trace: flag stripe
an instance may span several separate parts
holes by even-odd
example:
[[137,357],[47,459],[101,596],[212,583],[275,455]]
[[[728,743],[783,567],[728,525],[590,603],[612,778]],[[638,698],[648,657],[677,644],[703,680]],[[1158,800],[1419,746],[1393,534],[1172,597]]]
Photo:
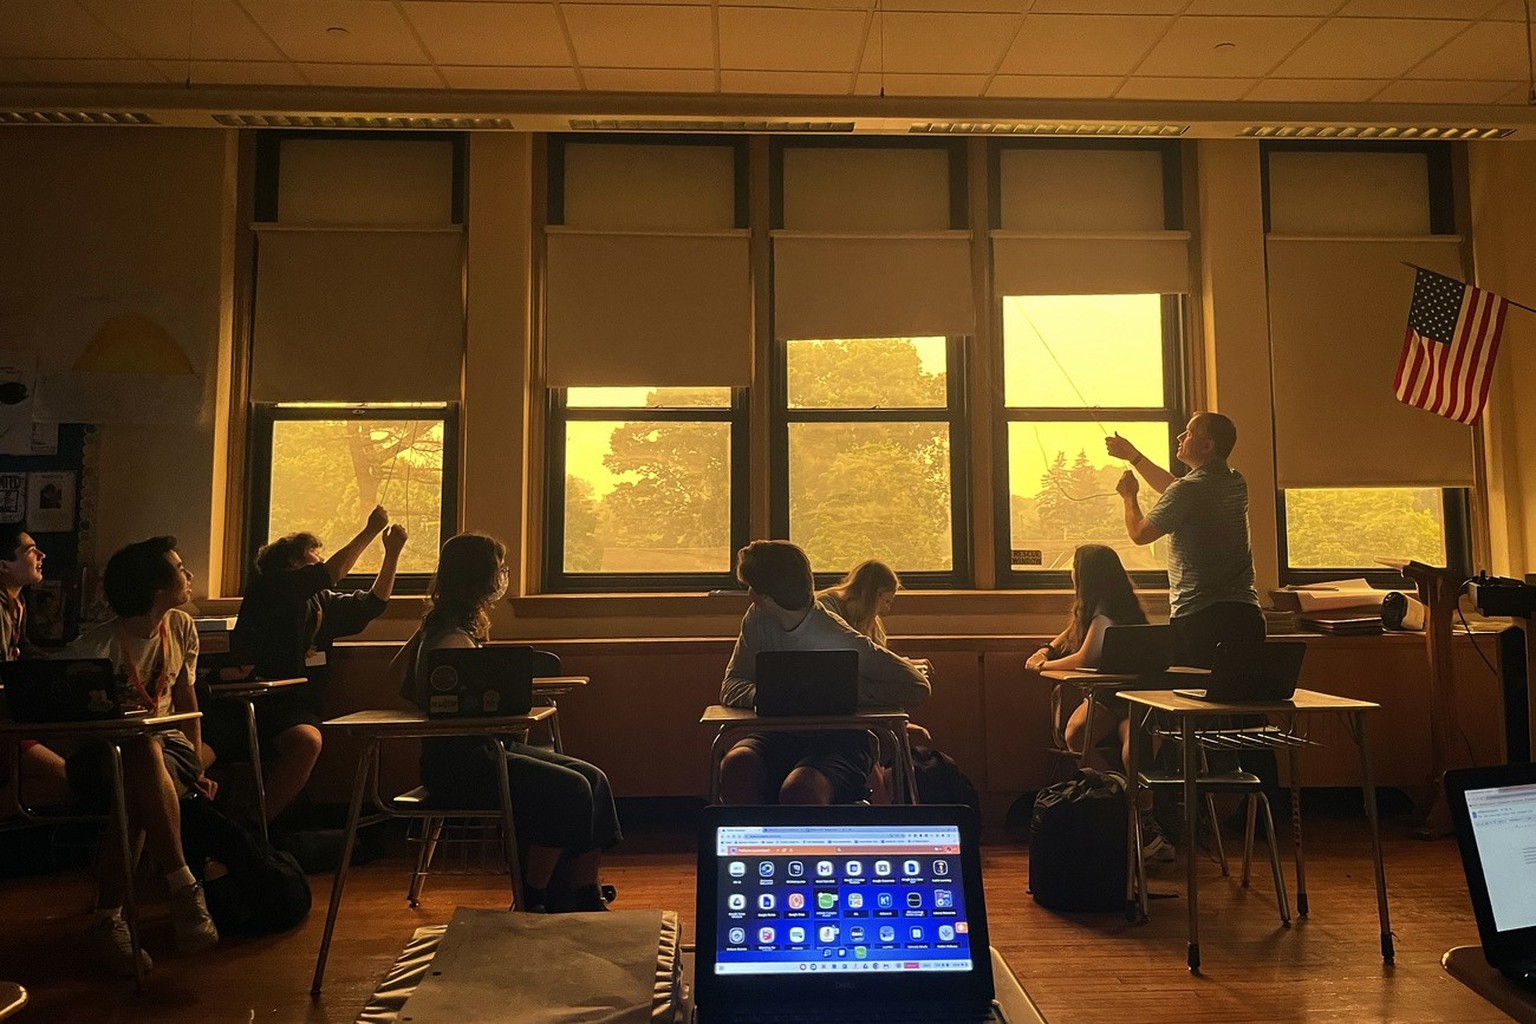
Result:
[[[1506,298],[1420,269],[1416,278],[1413,304],[1402,352],[1392,386],[1398,400],[1468,425],[1479,418],[1485,406],[1508,304]],[[1450,309],[1458,310],[1453,328],[1450,321]],[[1458,287],[1462,289],[1458,306],[1456,292]]]

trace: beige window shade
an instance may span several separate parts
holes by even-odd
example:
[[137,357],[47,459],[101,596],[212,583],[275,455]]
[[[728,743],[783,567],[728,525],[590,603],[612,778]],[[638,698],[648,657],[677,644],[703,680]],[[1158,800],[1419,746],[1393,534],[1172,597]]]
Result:
[[1428,159],[1424,153],[1274,151],[1268,155],[1268,189],[1271,231],[1280,235],[1330,235],[1380,238],[1425,235],[1430,231]]
[[794,231],[893,232],[949,230],[952,226],[948,149],[938,148],[790,147],[783,150],[783,228]]
[[598,386],[746,386],[751,382],[752,300],[748,231],[695,234],[625,233],[547,228],[546,381],[549,387]]
[[605,230],[704,231],[733,229],[736,223],[735,150],[728,146],[652,145],[600,143],[568,143],[564,148],[563,226]]
[[1404,339],[1415,276],[1402,260],[1460,278],[1459,238],[1447,236],[1398,240],[1283,239],[1271,236],[1267,242],[1270,326],[1274,379],[1277,479],[1281,487],[1407,486],[1466,486],[1472,482],[1472,445],[1469,427],[1397,402],[1392,386]]
[[1122,231],[1160,231],[1165,229],[1163,157],[1160,151],[1092,148],[1046,149],[1003,149],[999,155],[1000,227],[1006,230],[1056,233]]
[[962,336],[974,333],[975,317],[968,232],[876,236],[773,233],[775,334],[783,339],[829,339],[887,337]]
[[1181,294],[1190,291],[1188,231],[1163,231],[1069,235],[992,231],[994,290],[996,295],[1143,294]]
[[255,401],[438,401],[458,399],[463,347],[463,233],[457,229],[430,231],[308,230],[269,228],[259,231],[251,390]]
[[283,139],[279,169],[279,222],[286,225],[343,224],[379,226],[446,225],[452,220],[453,144],[445,140],[300,139]]

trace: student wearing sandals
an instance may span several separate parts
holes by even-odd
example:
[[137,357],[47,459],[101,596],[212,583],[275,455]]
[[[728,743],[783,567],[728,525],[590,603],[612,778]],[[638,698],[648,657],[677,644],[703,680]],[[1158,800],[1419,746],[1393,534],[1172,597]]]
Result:
[[[424,740],[420,764],[422,783],[435,798],[461,806],[497,806],[499,798],[495,757],[505,757],[518,833],[528,845],[523,897],[524,909],[536,912],[607,910],[600,882],[601,853],[617,844],[622,835],[610,786],[604,772],[585,761],[518,741],[452,737]],[[504,596],[509,576],[504,545],[490,536],[464,533],[445,542],[428,596],[429,610],[416,637],[411,699],[425,709],[430,652],[442,649],[479,647],[489,639],[489,608]],[[570,892],[550,893],[550,885],[561,858],[569,858]]]

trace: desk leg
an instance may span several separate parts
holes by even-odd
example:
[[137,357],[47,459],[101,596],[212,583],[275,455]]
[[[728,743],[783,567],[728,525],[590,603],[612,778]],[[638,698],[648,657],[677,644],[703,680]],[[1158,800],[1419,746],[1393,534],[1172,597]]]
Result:
[[1184,830],[1188,923],[1187,964],[1192,972],[1199,973],[1200,955],[1198,931],[1197,865],[1198,861],[1197,824],[1199,805],[1197,781],[1199,764],[1192,718],[1188,714],[1180,716],[1181,730],[1184,803]]
[[117,832],[124,873],[124,912],[130,938],[136,985],[142,987],[144,980],[141,956],[141,943],[135,887],[136,864],[132,854],[132,841],[129,832],[121,748],[118,740],[107,742],[111,767],[112,796],[114,825]]
[[253,700],[248,698],[243,701],[246,721],[248,749],[254,778],[261,835],[264,841],[269,841],[266,795],[255,704]]
[[[1297,915],[1303,917],[1308,915],[1309,907],[1305,876],[1305,858],[1303,842],[1301,807],[1302,792],[1300,770],[1300,749],[1291,744],[1287,749],[1289,765],[1290,787],[1290,813],[1293,835],[1297,897]],[[1270,835],[1271,846],[1277,841],[1277,837]]]
[[552,698],[548,704],[555,709],[548,722],[552,748],[556,753],[564,753],[562,736],[559,721],[559,712],[555,702]]
[[725,751],[724,742],[729,730],[723,725],[717,732],[711,746],[710,780],[709,787],[709,799],[711,804],[720,804],[721,767]]
[[1144,732],[1151,710],[1144,710],[1138,705],[1132,705],[1129,711],[1131,732],[1127,781],[1129,793],[1126,833],[1127,854],[1125,915],[1128,921],[1139,923],[1147,921],[1146,873],[1141,855],[1139,817],[1139,769],[1140,751],[1144,741]]
[[1387,896],[1387,889],[1379,827],[1378,812],[1371,756],[1365,714],[1358,712],[1346,713],[1347,723],[1356,742],[1359,755],[1366,814],[1371,832],[1379,919],[1381,952],[1385,963],[1393,964],[1395,959],[1394,942],[1391,930]]
[[1082,742],[1082,750],[1079,755],[1078,760],[1080,767],[1089,767],[1091,753],[1096,747],[1096,735],[1094,731],[1095,705],[1093,689],[1086,689],[1083,698],[1086,705],[1084,721],[1084,734]]
[[917,787],[910,737],[905,724],[895,728],[898,754],[901,759],[902,785],[905,804],[915,805],[920,802]]
[[365,748],[359,756],[348,814],[340,860],[337,866],[321,943],[311,987],[312,998],[320,994],[330,945],[354,846],[367,780],[377,761],[379,738],[370,737]]
[[517,837],[514,823],[507,759],[500,740],[493,738],[496,749],[501,755],[497,759],[497,778],[502,814],[502,826],[504,853],[508,866],[508,872],[512,895],[509,911],[517,911],[522,903],[522,884]]

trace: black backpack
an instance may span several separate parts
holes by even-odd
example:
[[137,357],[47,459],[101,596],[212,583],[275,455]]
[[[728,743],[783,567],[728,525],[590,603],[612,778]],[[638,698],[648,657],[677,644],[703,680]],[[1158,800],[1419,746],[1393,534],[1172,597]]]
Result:
[[961,770],[952,758],[940,751],[931,748],[918,746],[911,750],[914,767],[919,801],[923,804],[962,804],[980,811],[980,798],[972,782]]
[[291,854],[273,848],[255,834],[199,796],[181,801],[182,843],[188,865],[202,883],[209,912],[222,936],[234,938],[269,934],[293,929],[307,917],[312,899],[308,879]]
[[1029,883],[1034,900],[1045,908],[1067,911],[1102,911],[1123,909],[1125,900],[1127,804],[1126,780],[1120,775],[1082,767],[1072,779],[1039,791],[1034,806],[1030,830]]

